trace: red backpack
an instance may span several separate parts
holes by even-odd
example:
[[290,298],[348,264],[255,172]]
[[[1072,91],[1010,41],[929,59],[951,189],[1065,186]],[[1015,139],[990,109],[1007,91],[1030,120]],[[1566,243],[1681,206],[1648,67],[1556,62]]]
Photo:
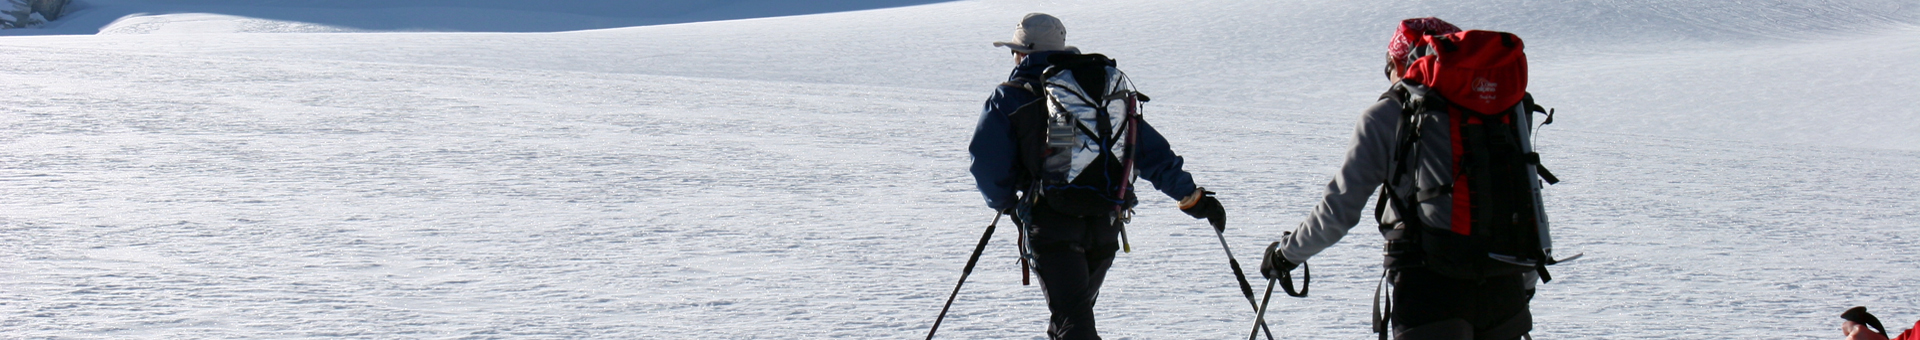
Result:
[[[1398,221],[1382,221],[1381,227],[1388,237],[1387,268],[1392,269],[1423,267],[1449,277],[1469,280],[1534,271],[1545,281],[1551,279],[1544,267],[1553,263],[1547,219],[1540,196],[1541,179],[1550,184],[1559,181],[1540,164],[1531,142],[1533,112],[1546,113],[1526,92],[1527,68],[1523,41],[1512,33],[1473,30],[1425,37],[1403,79],[1387,96],[1397,96],[1403,106],[1396,160],[1375,213],[1382,211],[1390,202]],[[1394,192],[1411,184],[1415,192]]]
[[1523,41],[1512,33],[1472,30],[1448,34],[1426,36],[1424,45],[1420,46],[1425,54],[1409,65],[1404,78],[1435,89],[1453,104],[1483,115],[1504,113],[1518,104],[1527,96],[1527,67]]

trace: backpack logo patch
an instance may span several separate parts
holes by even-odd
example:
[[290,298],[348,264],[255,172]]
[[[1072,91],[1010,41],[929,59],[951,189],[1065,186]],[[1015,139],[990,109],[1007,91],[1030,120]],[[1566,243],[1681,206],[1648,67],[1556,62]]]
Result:
[[1473,84],[1473,88],[1474,92],[1477,92],[1477,97],[1486,102],[1491,102],[1497,99],[1498,95],[1496,94],[1499,84],[1487,80],[1483,77],[1476,77]]

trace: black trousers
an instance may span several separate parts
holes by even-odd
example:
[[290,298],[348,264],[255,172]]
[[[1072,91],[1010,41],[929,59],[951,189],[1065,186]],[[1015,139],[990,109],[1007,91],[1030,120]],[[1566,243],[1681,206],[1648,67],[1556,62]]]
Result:
[[1093,311],[1099,290],[1120,246],[1118,236],[1121,226],[1112,215],[1084,216],[1068,215],[1054,211],[1042,203],[1031,208],[1031,223],[1027,224],[1028,244],[1033,254],[1033,265],[1045,294],[1051,316],[1048,331],[1048,339],[1098,339]]
[[1422,268],[1396,270],[1392,279],[1393,287],[1391,321],[1396,340],[1505,340],[1518,339],[1531,330],[1531,317],[1528,305],[1530,297],[1525,287],[1525,277],[1521,275],[1500,276],[1481,280],[1459,280],[1446,277]]

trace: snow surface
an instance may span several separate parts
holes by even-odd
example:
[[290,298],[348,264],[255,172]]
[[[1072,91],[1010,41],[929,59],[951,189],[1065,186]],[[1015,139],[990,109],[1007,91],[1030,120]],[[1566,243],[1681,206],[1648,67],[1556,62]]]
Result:
[[[1920,86],[1920,4],[1913,1],[1610,1],[1474,0],[1454,2],[1186,1],[843,1],[806,5],[767,1],[579,2],[538,10],[507,1],[367,1],[83,1],[84,9],[37,33],[0,39],[0,338],[890,338],[923,337],[990,215],[975,192],[964,149],[986,92],[1003,78],[1012,60],[988,42],[1006,39],[1021,14],[1041,10],[1064,18],[1073,46],[1114,56],[1154,101],[1146,113],[1181,152],[1200,184],[1219,192],[1232,217],[1228,237],[1243,262],[1302,218],[1343,156],[1354,118],[1386,85],[1379,75],[1382,45],[1398,18],[1435,15],[1466,27],[1515,31],[1528,41],[1536,97],[1559,113],[1538,137],[1547,165],[1564,179],[1548,196],[1560,253],[1587,256],[1559,267],[1534,303],[1537,338],[1834,338],[1839,310],[1865,304],[1896,330],[1920,317],[1920,237],[1920,111],[1909,103]],[[1209,228],[1150,196],[1129,231],[1135,250],[1117,260],[1097,311],[1108,339],[1212,339],[1244,337],[1252,318]],[[1361,231],[1312,260],[1317,275],[1310,299],[1275,298],[1274,331],[1292,338],[1365,338],[1381,243],[1371,232]],[[1002,228],[942,327],[942,339],[1041,338],[1046,313],[1037,286],[1020,286],[1010,228]]]

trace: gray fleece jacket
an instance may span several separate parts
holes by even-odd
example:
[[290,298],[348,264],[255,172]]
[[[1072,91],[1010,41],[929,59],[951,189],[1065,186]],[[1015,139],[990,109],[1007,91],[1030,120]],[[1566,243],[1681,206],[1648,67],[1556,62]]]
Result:
[[[1360,118],[1344,164],[1329,184],[1322,199],[1290,237],[1282,238],[1279,252],[1293,263],[1302,263],[1340,240],[1363,218],[1362,213],[1372,196],[1386,180],[1398,143],[1397,135],[1402,106],[1398,99],[1383,98],[1367,109]],[[1410,193],[1419,188],[1438,187],[1447,184],[1452,177],[1452,161],[1448,143],[1422,143],[1421,149],[1404,156],[1412,158],[1415,169],[1409,172],[1396,192]],[[1422,135],[1446,138],[1445,115],[1441,114],[1431,118],[1438,121],[1422,125]],[[1421,203],[1422,211],[1451,212],[1451,198],[1436,198]],[[1435,213],[1422,215],[1422,221],[1428,226],[1449,226],[1451,216]],[[1382,219],[1391,223],[1399,219],[1389,208]]]

